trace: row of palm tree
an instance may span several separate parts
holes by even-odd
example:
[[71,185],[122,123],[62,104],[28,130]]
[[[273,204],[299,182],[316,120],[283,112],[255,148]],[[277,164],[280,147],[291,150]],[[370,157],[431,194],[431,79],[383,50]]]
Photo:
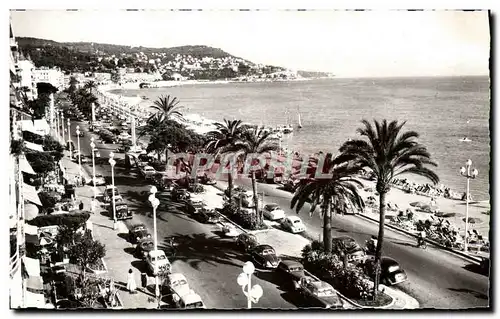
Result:
[[[77,106],[80,111],[86,116],[90,118],[92,114],[92,105],[93,103],[96,110],[99,105],[97,97],[93,94],[93,90],[98,87],[96,81],[87,81],[82,88],[78,89],[70,90],[70,97],[72,101],[73,105]],[[77,80],[73,78],[72,84],[75,85],[77,82]]]

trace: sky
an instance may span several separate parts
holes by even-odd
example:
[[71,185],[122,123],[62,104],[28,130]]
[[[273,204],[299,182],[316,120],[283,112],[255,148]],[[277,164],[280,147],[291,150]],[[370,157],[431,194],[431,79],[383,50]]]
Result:
[[461,11],[336,11],[332,10],[300,11],[271,10],[267,11],[231,11],[227,10],[197,11],[174,11],[158,10],[130,11],[101,9],[93,11],[34,10],[11,12],[11,22],[15,35],[48,39],[60,42],[76,42],[80,41],[151,47],[169,47],[185,45],[206,45],[220,48],[231,54],[259,63],[283,66],[295,70],[306,70],[331,72],[338,76],[425,76],[488,75],[490,40],[488,16],[486,11],[467,12]]

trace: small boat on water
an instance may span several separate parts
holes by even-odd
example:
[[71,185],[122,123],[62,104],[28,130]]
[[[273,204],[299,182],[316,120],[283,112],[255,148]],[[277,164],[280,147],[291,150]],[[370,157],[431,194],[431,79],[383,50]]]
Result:
[[301,118],[300,111],[298,108],[298,127],[299,129],[302,128]]
[[471,142],[471,139],[470,139],[466,137],[463,138],[458,140],[461,142]]
[[140,97],[144,100],[148,100],[149,98],[146,96],[142,96]]

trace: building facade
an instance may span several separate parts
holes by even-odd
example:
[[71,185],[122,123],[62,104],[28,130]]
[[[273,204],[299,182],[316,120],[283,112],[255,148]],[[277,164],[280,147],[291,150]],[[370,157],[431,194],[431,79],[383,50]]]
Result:
[[50,68],[42,67],[34,70],[35,78],[35,83],[38,83],[43,82],[52,84],[55,87],[59,90],[61,90],[64,88],[65,82],[64,74],[60,69],[56,68]]

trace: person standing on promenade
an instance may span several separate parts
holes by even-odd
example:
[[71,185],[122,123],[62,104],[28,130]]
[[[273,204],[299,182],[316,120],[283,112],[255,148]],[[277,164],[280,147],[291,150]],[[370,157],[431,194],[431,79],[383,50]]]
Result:
[[127,283],[127,290],[129,290],[129,293],[134,294],[136,293],[136,288],[137,288],[134,276],[133,270],[131,269],[129,269]]
[[79,205],[79,210],[83,210],[84,206],[84,205],[81,199]]

